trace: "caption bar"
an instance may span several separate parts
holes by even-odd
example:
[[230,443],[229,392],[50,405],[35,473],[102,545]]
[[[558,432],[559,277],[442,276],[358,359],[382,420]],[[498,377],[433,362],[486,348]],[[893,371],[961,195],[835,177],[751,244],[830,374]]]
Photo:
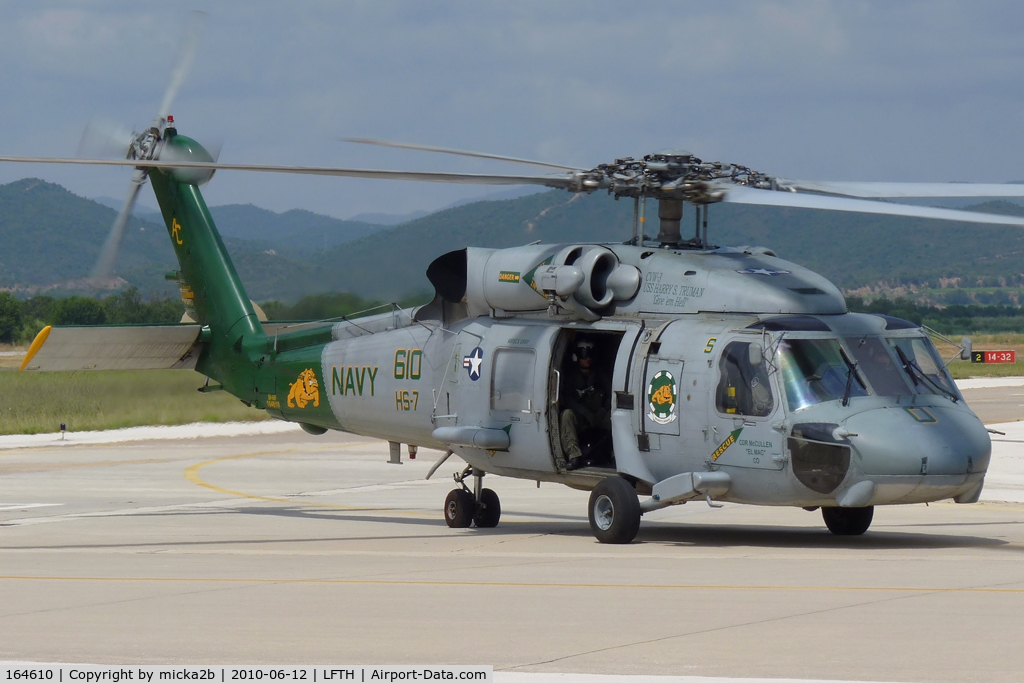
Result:
[[175,666],[145,665],[125,665],[6,663],[0,666],[0,683],[14,682],[27,683],[34,681],[58,683],[167,683],[183,681],[208,681],[214,683],[286,682],[323,683],[389,683],[435,681],[467,681],[493,683],[493,666],[471,665],[395,665],[377,666],[359,665],[275,666],[203,665]]

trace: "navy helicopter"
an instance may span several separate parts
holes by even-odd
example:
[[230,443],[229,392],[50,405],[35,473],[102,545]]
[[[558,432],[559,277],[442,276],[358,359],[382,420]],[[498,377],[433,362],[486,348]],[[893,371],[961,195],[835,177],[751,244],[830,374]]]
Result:
[[[21,368],[25,371],[122,368],[184,368],[207,377],[203,391],[223,390],[278,419],[296,422],[312,435],[338,429],[390,441],[392,461],[401,461],[401,444],[443,451],[431,475],[454,453],[466,462],[443,506],[449,527],[495,527],[502,514],[498,495],[482,483],[486,474],[565,484],[589,492],[589,525],[600,542],[625,544],[635,539],[643,513],[694,500],[820,509],[828,529],[838,535],[860,535],[870,527],[874,506],[938,501],[977,502],[992,452],[987,429],[965,403],[925,330],[902,319],[849,312],[841,292],[826,279],[761,247],[714,245],[708,235],[708,206],[725,202],[886,214],[981,223],[1024,225],[1020,218],[876,201],[884,197],[1024,197],[1022,185],[810,182],[778,178],[735,164],[707,162],[685,152],[662,152],[581,169],[479,153],[368,140],[362,142],[500,159],[549,168],[546,175],[493,175],[218,163],[202,145],[180,133],[168,113],[183,72],[180,64],[151,127],[118,142],[121,159],[0,157],[0,161],[123,166],[134,168],[130,192],[93,274],[108,275],[126,221],[141,185],[151,183],[180,267],[174,272],[189,321],[177,326],[45,328],[33,342]],[[199,190],[219,170],[501,185],[537,185],[579,193],[603,192],[635,201],[632,234],[622,243],[533,244],[507,249],[466,248],[439,255],[426,270],[436,295],[427,305],[370,316],[284,328],[267,323],[249,300]],[[648,202],[656,202],[660,230],[654,239],[643,235]],[[682,234],[684,204],[691,204],[695,218],[692,236]]]

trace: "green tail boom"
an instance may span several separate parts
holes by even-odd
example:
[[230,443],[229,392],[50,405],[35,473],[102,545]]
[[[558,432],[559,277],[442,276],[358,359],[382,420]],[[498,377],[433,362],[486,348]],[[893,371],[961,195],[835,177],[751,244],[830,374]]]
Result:
[[[267,337],[239,278],[198,187],[206,179],[187,169],[169,171],[153,170],[150,179],[181,269],[179,276],[183,298],[191,299],[196,320],[204,329],[202,340],[206,345],[196,365],[196,370],[217,381],[229,392],[250,404],[256,403],[259,371],[267,350]],[[210,156],[198,143],[170,130],[165,142],[178,155],[199,160]]]

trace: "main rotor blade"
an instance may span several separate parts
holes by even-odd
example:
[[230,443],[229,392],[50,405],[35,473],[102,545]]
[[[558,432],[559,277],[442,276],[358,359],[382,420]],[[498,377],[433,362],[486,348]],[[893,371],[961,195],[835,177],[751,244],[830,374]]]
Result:
[[538,166],[567,171],[580,171],[581,169],[537,161],[492,154],[457,150],[446,148],[405,143],[401,143],[365,138],[341,138],[342,141],[353,143],[432,152],[462,156],[489,159]]
[[184,82],[195,56],[202,27],[207,14],[198,10],[191,12],[191,18],[185,35],[185,39],[175,67],[154,121],[154,126],[161,128],[169,113],[177,94]]
[[913,217],[964,222],[1005,225],[1024,226],[1024,218],[977,212],[856,199],[852,198],[776,191],[737,186],[723,188],[725,193],[724,201],[729,203],[815,209]]
[[112,275],[127,222],[131,216],[134,205],[138,194],[146,180],[146,172],[140,169],[136,169],[132,176],[130,188],[124,204],[113,225],[102,248],[98,259],[90,276],[95,279],[107,279]]
[[116,166],[125,166],[143,168],[188,168],[218,170],[229,170],[348,177],[464,184],[501,185],[537,185],[561,189],[575,189],[579,183],[577,178],[569,175],[559,176],[524,176],[431,172],[418,172],[319,167],[237,164],[150,160],[127,160],[27,157],[12,157],[2,156],[0,162]]
[[929,198],[952,197],[1024,197],[1024,184],[939,183],[886,182],[800,181],[779,180],[779,187],[790,188],[800,192],[812,192],[862,198]]

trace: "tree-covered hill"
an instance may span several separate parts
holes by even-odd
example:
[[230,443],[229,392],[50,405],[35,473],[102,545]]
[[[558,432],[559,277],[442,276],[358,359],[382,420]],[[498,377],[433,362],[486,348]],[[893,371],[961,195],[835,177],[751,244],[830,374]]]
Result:
[[224,237],[261,241],[280,249],[297,251],[301,253],[333,247],[378,231],[385,226],[364,222],[343,220],[299,209],[278,213],[249,204],[233,204],[211,207],[211,214],[219,230]]
[[[716,244],[768,246],[781,257],[814,269],[845,290],[872,289],[861,294],[893,289],[913,297],[915,290],[998,288],[1009,290],[1015,303],[1018,290],[1024,292],[1024,229],[1007,226],[992,226],[908,218],[807,210],[721,204],[710,207],[710,238]],[[319,261],[330,288],[377,296],[394,296],[427,286],[424,271],[431,260],[444,252],[466,246],[506,247],[535,241],[623,241],[631,235],[632,201],[617,201],[606,195],[570,195],[554,191],[513,200],[470,204],[434,214],[325,251]],[[1024,215],[1024,207],[1006,202],[987,202],[978,209]],[[645,233],[657,234],[656,204],[650,202]],[[694,229],[692,207],[683,218],[683,235]],[[937,304],[948,293],[937,292]]]
[[[118,212],[108,206],[76,195],[60,186],[36,179],[27,179],[0,186],[0,287],[24,296],[39,294],[59,296],[83,292],[81,280],[88,276]],[[242,279],[254,299],[295,299],[319,289],[318,273],[305,262],[308,254],[379,229],[376,225],[342,220],[298,210],[280,214],[252,206],[230,205],[211,209]],[[143,294],[176,295],[176,286],[165,281],[164,273],[177,267],[165,226],[160,222],[134,217],[128,223],[115,271],[130,286],[137,286]]]
[[[70,193],[63,187],[36,179],[23,179],[0,187],[0,288],[10,288],[16,285],[44,285],[86,277],[94,264],[116,214],[114,210]],[[127,225],[122,250],[116,268],[118,272],[131,268],[144,268],[154,264],[167,264],[175,258],[164,229],[134,218]]]
[[[210,209],[251,298],[290,301],[319,292],[350,292],[366,298],[393,300],[429,288],[425,275],[427,264],[439,254],[467,246],[506,247],[534,242],[623,241],[630,236],[633,204],[601,194],[575,195],[554,191],[514,199],[469,203],[388,228],[296,211],[279,214],[249,206],[234,205]],[[855,296],[903,296],[935,304],[1024,304],[1024,230],[1013,227],[980,225],[885,216],[721,204],[710,207],[710,237],[717,244],[770,246],[779,256],[812,268]],[[75,195],[56,185],[28,178],[0,188],[0,289],[13,289],[18,296],[74,293],[74,280],[88,275],[116,213],[113,209]],[[116,273],[146,295],[175,293],[162,274],[176,267],[164,225],[133,218],[129,225]],[[1024,207],[1006,202],[988,202],[975,208],[1024,216]],[[650,202],[646,234],[657,234],[656,203]],[[683,222],[684,235],[692,231],[693,211],[689,207]]]

